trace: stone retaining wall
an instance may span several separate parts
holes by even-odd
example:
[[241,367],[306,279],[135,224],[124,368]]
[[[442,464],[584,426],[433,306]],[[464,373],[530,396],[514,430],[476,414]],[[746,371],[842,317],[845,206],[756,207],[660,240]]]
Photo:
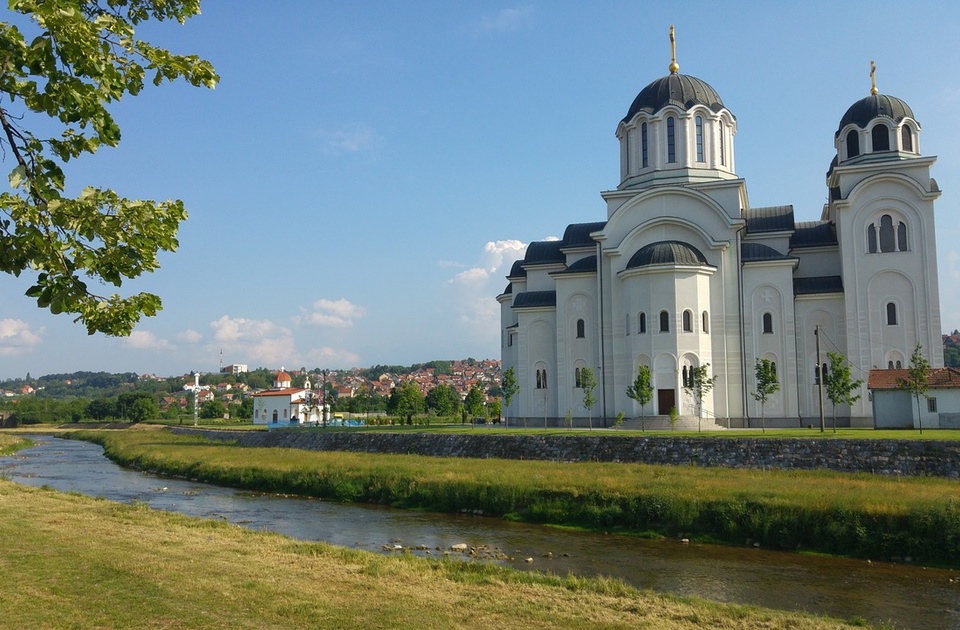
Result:
[[947,441],[806,439],[710,437],[643,437],[608,435],[578,435],[484,434],[480,428],[477,434],[392,433],[303,430],[263,432],[224,431],[184,428],[174,428],[177,434],[199,434],[212,439],[232,441],[247,447],[278,447],[311,450],[406,454],[446,457],[521,459],[557,461],[587,461],[709,466],[763,469],[826,469],[843,472],[864,472],[888,475],[960,477],[960,443]]

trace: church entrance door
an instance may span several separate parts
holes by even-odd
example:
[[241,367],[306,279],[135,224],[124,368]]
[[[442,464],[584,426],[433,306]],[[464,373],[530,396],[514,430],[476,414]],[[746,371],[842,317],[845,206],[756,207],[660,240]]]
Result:
[[676,406],[676,401],[675,390],[671,389],[657,389],[658,397],[658,415],[668,415],[671,409]]

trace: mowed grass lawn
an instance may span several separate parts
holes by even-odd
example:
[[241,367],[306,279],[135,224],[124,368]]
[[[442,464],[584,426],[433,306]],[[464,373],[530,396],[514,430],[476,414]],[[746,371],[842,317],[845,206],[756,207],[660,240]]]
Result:
[[[250,531],[218,521],[203,520],[46,489],[25,487],[0,479],[0,573],[8,579],[0,594],[0,626],[12,628],[396,628],[425,629],[474,628],[618,628],[687,629],[707,627],[752,630],[839,628],[850,626],[836,620],[641,592],[610,580],[552,576],[516,571],[487,564],[381,555],[292,540],[279,535]],[[0,435],[0,449],[13,441]]]

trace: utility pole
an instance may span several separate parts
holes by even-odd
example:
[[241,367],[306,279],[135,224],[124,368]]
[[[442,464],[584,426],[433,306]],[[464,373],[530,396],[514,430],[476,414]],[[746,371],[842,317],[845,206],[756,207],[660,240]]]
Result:
[[824,419],[823,392],[823,385],[824,375],[822,367],[819,329],[819,325],[815,326],[816,350],[816,358],[817,364],[815,372],[817,375],[819,406],[820,431],[822,434],[825,430]]

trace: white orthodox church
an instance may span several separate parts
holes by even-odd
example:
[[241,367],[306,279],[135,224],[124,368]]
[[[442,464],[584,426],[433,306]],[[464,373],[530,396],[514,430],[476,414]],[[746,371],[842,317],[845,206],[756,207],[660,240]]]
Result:
[[[769,426],[805,426],[819,420],[816,337],[818,327],[826,350],[837,348],[851,361],[853,378],[866,378],[871,369],[906,367],[918,343],[932,367],[943,367],[933,205],[941,192],[929,173],[936,157],[921,154],[920,126],[906,102],[873,90],[842,114],[834,139],[836,155],[827,173],[828,200],[818,221],[796,222],[793,206],[749,207],[745,181],[737,176],[734,140],[738,122],[712,87],[701,79],[679,73],[675,53],[667,75],[641,89],[615,130],[620,148],[619,186],[600,194],[607,205],[605,220],[569,225],[560,241],[533,242],[511,269],[505,291],[496,298],[501,305],[503,370],[514,367],[520,390],[504,413],[510,418],[591,418],[609,424],[618,413],[638,417],[641,407],[625,394],[640,365],[650,366],[654,395],[645,415],[697,415],[694,401],[683,392],[694,367],[706,365],[717,381],[703,402],[704,416],[723,426],[757,426],[762,412]],[[757,359],[774,362],[780,388],[762,407],[753,397]],[[871,405],[865,385],[858,402],[836,414],[854,425],[871,425]],[[589,367],[597,379],[596,406],[585,410],[578,376]]]

